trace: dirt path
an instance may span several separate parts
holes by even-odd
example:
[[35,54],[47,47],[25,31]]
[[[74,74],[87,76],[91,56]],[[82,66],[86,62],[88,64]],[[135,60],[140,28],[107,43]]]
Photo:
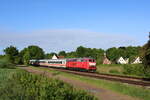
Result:
[[71,84],[76,88],[83,89],[95,95],[98,99],[103,100],[138,100],[140,99],[136,99],[129,96],[120,94],[112,91],[108,90],[98,87],[95,86],[79,80],[74,80],[70,78],[62,76],[63,75],[53,75],[52,73],[45,71],[37,69],[34,69],[30,67],[20,67],[20,68],[32,73],[37,74],[43,74],[48,77],[51,77],[56,78],[65,82]]

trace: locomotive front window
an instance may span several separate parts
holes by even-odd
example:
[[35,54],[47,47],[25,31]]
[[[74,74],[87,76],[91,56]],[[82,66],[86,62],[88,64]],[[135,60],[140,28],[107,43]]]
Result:
[[89,59],[89,62],[95,62],[94,59]]

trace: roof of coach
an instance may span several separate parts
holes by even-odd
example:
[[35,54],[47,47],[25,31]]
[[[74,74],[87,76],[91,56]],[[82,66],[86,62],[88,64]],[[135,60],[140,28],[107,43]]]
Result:
[[92,58],[66,58],[64,59],[38,59],[40,60],[33,59],[29,60],[32,61],[61,61],[64,60],[62,61],[67,60],[76,60],[74,59],[79,60],[85,59],[83,60],[94,59]]
[[42,59],[40,60],[38,61],[56,61],[65,60],[67,59]]

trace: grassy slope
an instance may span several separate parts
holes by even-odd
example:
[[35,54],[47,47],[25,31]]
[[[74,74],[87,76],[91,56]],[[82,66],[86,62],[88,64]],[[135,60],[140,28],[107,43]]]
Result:
[[[1,69],[0,67],[0,100],[2,99],[2,100],[6,99],[5,100],[9,99],[9,100],[13,99],[18,100],[23,97],[23,98],[28,100],[32,98],[33,100],[36,98],[42,98],[39,100],[46,100],[51,97],[52,98],[53,98],[52,100],[66,100],[63,98],[69,98],[71,99],[69,100],[98,100],[92,95],[91,95],[84,91],[73,89],[72,86],[69,85],[60,81],[49,79],[48,78],[36,75],[27,73],[28,72],[23,71],[20,69]],[[56,93],[60,94],[59,96],[55,96]],[[66,91],[72,91],[70,92],[64,92]],[[70,95],[70,97],[69,97],[65,95]],[[8,80],[9,78],[9,82],[8,84]],[[63,99],[59,99],[62,97]],[[13,77],[10,76],[14,75],[13,76]],[[45,93],[47,94],[42,94]],[[42,85],[41,83],[42,81]],[[57,99],[55,98],[59,98]],[[24,88],[25,87],[27,88]]]
[[0,88],[2,86],[3,82],[4,82],[14,73],[19,70],[21,69],[1,69],[0,67]]
[[123,72],[123,67],[120,65],[98,65],[97,68],[97,72],[104,73],[109,73],[109,71],[113,69],[114,70],[116,70],[121,73]]
[[[103,64],[97,66],[97,72],[100,73],[112,74],[117,75],[121,75],[128,76],[139,77],[143,78],[145,76],[138,75],[134,75],[133,73],[132,75],[130,74],[131,75],[127,74],[122,73],[124,72],[124,65],[117,64],[107,65],[101,65]],[[134,66],[129,64],[130,68],[131,67]],[[116,72],[111,72],[111,71],[115,71]],[[136,68],[136,70],[137,70],[137,69]]]
[[96,86],[112,90],[113,91],[121,93],[127,95],[141,99],[146,100],[150,100],[150,96],[149,93],[150,95],[150,90],[139,87],[134,86],[120,83],[116,82],[114,82],[103,80],[99,80],[92,78],[84,77],[76,75],[71,75],[67,73],[55,71],[51,71],[47,69],[43,68],[33,67],[31,68],[34,68],[42,70],[46,70],[53,73],[54,74],[58,75],[60,74],[65,76],[68,77],[78,80],[80,80],[86,82],[87,82]]

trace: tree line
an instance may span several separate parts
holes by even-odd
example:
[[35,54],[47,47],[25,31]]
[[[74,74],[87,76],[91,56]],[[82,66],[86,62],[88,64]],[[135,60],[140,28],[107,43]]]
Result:
[[96,60],[98,64],[102,64],[103,58],[104,58],[104,54],[105,52],[107,56],[114,64],[118,58],[122,56],[122,57],[126,58],[130,58],[131,60],[135,58],[136,57],[141,56],[141,51],[142,47],[138,46],[138,47],[133,46],[125,47],[118,47],[120,48],[113,47],[106,50],[104,50],[100,48],[99,49],[95,48],[88,48],[81,46],[77,47],[75,51],[68,52],[64,51],[61,51],[57,53],[53,52],[49,53],[45,53],[43,49],[38,46],[34,45],[30,45],[32,46],[29,46],[20,51],[14,46],[11,46],[7,47],[4,49],[5,57],[7,57],[11,63],[18,64],[28,64],[30,59],[51,59],[54,54],[60,56],[64,56],[66,58],[75,58],[90,57],[96,59]]
[[144,67],[144,71],[147,76],[150,76],[150,39],[143,47],[137,46],[119,47],[120,48],[113,47],[106,50],[94,48],[88,48],[81,46],[77,47],[75,51],[68,52],[64,51],[61,51],[57,53],[53,52],[49,53],[45,53],[43,49],[38,46],[34,45],[29,46],[20,51],[14,46],[10,46],[5,48],[4,51],[5,55],[0,55],[0,59],[2,58],[6,58],[13,64],[29,64],[29,60],[32,59],[51,59],[54,54],[59,56],[63,56],[66,58],[68,58],[91,57],[95,59],[96,59],[97,64],[102,64],[103,58],[104,58],[104,54],[105,52],[107,56],[114,64],[118,58],[122,56],[122,57],[126,58],[130,58],[131,60],[135,58],[136,57],[140,56],[142,58]]

